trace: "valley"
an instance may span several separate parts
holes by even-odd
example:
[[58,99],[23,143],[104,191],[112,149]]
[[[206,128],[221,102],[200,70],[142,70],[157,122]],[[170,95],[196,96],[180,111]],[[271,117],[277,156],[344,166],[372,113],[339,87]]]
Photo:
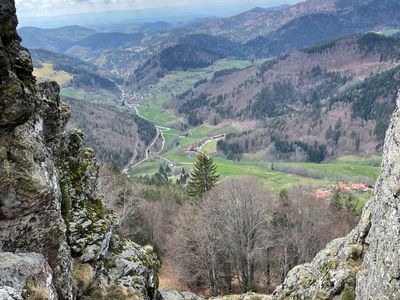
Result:
[[[6,74],[20,78],[22,92],[6,84],[0,88],[40,103],[25,129],[54,156],[55,174],[61,178],[54,183],[54,195],[61,197],[57,212],[63,219],[74,268],[94,268],[86,283],[73,278],[71,291],[83,299],[136,299],[136,286],[140,286],[143,299],[231,299],[229,294],[244,294],[243,299],[258,291],[272,296],[254,295],[255,299],[288,299],[284,296],[303,297],[289,293],[273,298],[288,289],[301,289],[303,283],[279,286],[289,278],[304,275],[309,286],[321,285],[310,299],[323,295],[321,299],[354,299],[356,292],[355,284],[366,247],[364,231],[370,230],[368,201],[378,199],[376,187],[384,185],[379,179],[398,156],[387,157],[389,141],[397,137],[394,131],[400,86],[400,5],[396,0],[307,0],[296,4],[267,8],[255,8],[230,17],[206,18],[174,23],[160,21],[155,23],[99,24],[88,27],[72,26],[50,29],[30,27],[17,28],[23,44],[32,53],[33,77],[28,62],[22,72],[17,59],[17,67]],[[312,267],[299,275],[289,270],[300,264],[310,262],[328,242],[352,232],[349,240],[335,240]],[[114,278],[115,268],[126,269],[129,279],[123,283]],[[396,200],[400,193],[397,185],[384,192]],[[12,155],[0,147],[0,159]],[[135,252],[125,245],[131,241],[139,250]],[[95,280],[99,269],[107,275]],[[49,115],[58,117],[54,122],[48,122]],[[21,57],[29,57],[21,47]],[[351,231],[359,221],[359,231]],[[99,289],[105,281],[113,283]],[[160,269],[160,282],[155,274]],[[49,79],[60,85],[46,83]]]
[[[379,173],[380,158],[371,154],[359,156],[352,156],[346,155],[334,157],[323,163],[303,162],[284,162],[268,159],[266,151],[258,150],[254,152],[244,153],[240,161],[233,161],[226,158],[218,148],[213,136],[243,134],[256,130],[263,130],[263,122],[255,119],[229,121],[215,114],[216,125],[206,123],[186,128],[187,116],[178,113],[174,108],[175,97],[189,90],[195,90],[205,84],[215,82],[216,73],[219,86],[223,80],[241,72],[247,72],[275,62],[271,60],[248,61],[242,60],[223,59],[217,61],[209,67],[185,71],[173,71],[159,79],[157,83],[145,87],[134,92],[135,96],[128,99],[125,104],[125,108],[114,102],[121,103],[115,95],[108,91],[100,92],[71,87],[64,87],[73,76],[68,73],[51,71],[51,64],[44,64],[44,68],[35,68],[38,78],[54,78],[62,87],[61,92],[62,96],[95,103],[107,103],[122,111],[128,109],[136,111],[138,116],[155,125],[156,132],[151,138],[148,145],[142,149],[142,158],[133,157],[123,170],[132,176],[154,175],[158,172],[160,167],[166,164],[171,167],[171,179],[175,180],[182,168],[189,173],[196,158],[196,151],[201,148],[214,156],[220,174],[224,177],[231,178],[245,176],[255,177],[273,193],[277,194],[283,189],[289,189],[299,185],[309,186],[311,191],[315,191],[321,188],[330,192],[333,186],[339,182],[352,183],[366,183],[372,185],[375,181]],[[363,193],[355,192],[364,204],[369,197],[371,192]],[[161,146],[155,146],[157,139],[161,139]],[[123,91],[121,95],[132,93]],[[211,121],[213,117],[209,116],[207,120]],[[224,76],[226,70],[230,71]]]
[[[274,194],[278,194],[283,189],[289,189],[299,185],[310,186],[310,192],[322,187],[330,193],[333,186],[339,182],[354,183],[364,183],[373,184],[378,176],[380,168],[380,156],[374,156],[359,157],[353,156],[343,156],[329,162],[325,162],[320,164],[304,162],[268,162],[265,158],[265,152],[247,154],[238,162],[232,161],[220,156],[214,157],[219,173],[224,177],[234,177],[251,176],[256,178]],[[216,126],[208,125],[201,125],[190,130],[188,138],[184,136],[184,132],[175,131],[174,133],[163,131],[167,145],[160,155],[171,164],[173,174],[175,169],[184,168],[189,172],[195,159],[195,153],[187,154],[186,150],[190,144],[201,144],[212,136],[233,132],[240,132],[241,128],[233,125]],[[144,162],[133,169],[131,174],[135,176],[152,175],[158,172],[161,165],[166,164],[164,159]],[[371,195],[371,191],[354,193],[365,203]],[[212,155],[216,155],[216,143],[212,142],[209,148],[203,149]],[[176,141],[180,142],[176,147]],[[362,205],[358,208],[360,212]]]

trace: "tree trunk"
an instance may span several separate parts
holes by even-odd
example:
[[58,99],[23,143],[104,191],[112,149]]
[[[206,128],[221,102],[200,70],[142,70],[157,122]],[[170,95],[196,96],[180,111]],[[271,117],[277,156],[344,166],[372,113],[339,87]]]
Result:
[[270,276],[271,276],[270,269],[270,248],[267,248],[266,253],[266,263],[267,261],[266,270],[266,284],[267,294],[271,293],[270,292],[271,279]]

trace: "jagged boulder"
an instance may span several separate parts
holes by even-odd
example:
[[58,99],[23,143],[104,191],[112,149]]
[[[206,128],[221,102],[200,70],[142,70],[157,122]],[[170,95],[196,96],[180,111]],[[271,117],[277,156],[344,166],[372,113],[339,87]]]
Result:
[[23,300],[23,299],[20,292],[13,288],[8,286],[3,286],[1,287],[0,288],[0,299],[5,300]]
[[374,190],[374,196],[366,205],[358,225],[348,236],[335,240],[328,244],[326,248],[319,252],[311,263],[297,266],[290,271],[283,284],[274,291],[271,299],[400,299],[400,177],[400,93],[397,102],[397,109],[394,113],[385,140],[381,173]]
[[154,254],[152,247],[141,247],[131,241],[115,236],[111,241],[110,248],[104,257],[102,267],[97,278],[106,286],[111,286],[116,285],[133,287],[137,293],[142,295],[143,299],[148,295],[149,298],[157,298],[158,281],[157,272],[159,268],[159,262]]

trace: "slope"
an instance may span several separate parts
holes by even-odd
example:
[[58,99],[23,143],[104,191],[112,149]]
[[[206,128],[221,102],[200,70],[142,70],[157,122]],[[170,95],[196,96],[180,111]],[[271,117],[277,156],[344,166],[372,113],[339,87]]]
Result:
[[[312,146],[316,140],[326,145],[328,156],[339,154],[362,153],[374,153],[379,150],[387,123],[382,124],[382,120],[386,120],[392,111],[396,89],[399,85],[398,72],[400,45],[400,40],[373,34],[366,34],[341,39],[293,53],[268,61],[263,64],[238,71],[206,81],[192,90],[175,97],[173,107],[180,113],[186,115],[188,120],[195,114],[197,120],[212,123],[210,116],[218,115],[220,119],[246,119],[263,121],[265,125],[255,131],[235,136],[228,136],[227,141],[236,144],[241,141],[237,148],[237,152],[248,152],[263,149],[277,141],[283,140],[293,142],[300,140]],[[368,109],[375,111],[366,115],[357,113],[356,99],[347,97],[345,102],[343,97],[333,98],[348,89],[362,89],[355,85],[362,82],[371,90]],[[377,89],[381,84],[388,81],[389,89]],[[295,155],[297,147],[288,147],[289,153]],[[266,135],[265,139],[254,140],[255,136]]]
[[133,75],[128,81],[132,86],[134,88],[139,89],[151,84],[157,83],[159,79],[171,71],[187,71],[187,70],[204,68],[213,64],[214,62],[222,57],[216,53],[195,46],[184,44],[179,44],[165,49],[159,54],[151,58],[135,71]]

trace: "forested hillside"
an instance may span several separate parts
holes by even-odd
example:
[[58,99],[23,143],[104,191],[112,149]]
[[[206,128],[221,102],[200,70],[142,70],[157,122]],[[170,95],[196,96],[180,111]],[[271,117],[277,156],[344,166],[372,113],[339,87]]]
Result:
[[199,48],[206,49],[215,53],[216,53],[222,57],[241,57],[241,52],[240,50],[241,44],[220,36],[215,36],[204,34],[191,34],[181,38],[177,41],[181,44],[185,44],[194,46]]
[[258,66],[239,71],[230,70],[223,76],[216,76],[211,80],[205,81],[194,89],[176,97],[173,106],[190,121],[203,122],[214,122],[208,118],[217,114],[221,119],[258,120],[263,122],[256,135],[265,131],[266,138],[254,140],[253,133],[228,136],[227,140],[219,145],[221,151],[231,157],[239,153],[256,151],[274,144],[275,148],[270,148],[271,155],[278,158],[303,157],[299,153],[304,152],[307,160],[317,161],[321,159],[312,159],[308,153],[314,146],[324,153],[322,159],[340,153],[375,153],[381,146],[390,115],[393,111],[396,91],[399,87],[398,67],[400,56],[400,40],[373,34],[365,34],[340,39],[292,53],[279,58],[270,60]]
[[120,167],[125,167],[132,158],[137,161],[143,158],[147,147],[155,137],[157,133],[153,124],[137,116],[134,112],[126,110],[121,110],[113,106],[68,98],[63,99],[70,107],[72,111],[72,115],[69,124],[70,128],[77,128],[83,131],[86,137],[85,141],[87,146],[93,148],[100,162],[108,164],[114,164]]
[[400,26],[398,13],[400,9],[400,3],[394,0],[372,1],[362,1],[358,2],[336,1],[336,10],[332,12],[316,12],[296,18],[274,31],[250,41],[243,45],[242,51],[242,55],[247,56],[261,57],[276,56],[289,51],[298,49],[333,38],[355,33],[381,29],[386,27],[390,28]]
[[128,80],[128,84],[134,88],[139,89],[151,84],[158,82],[158,80],[170,71],[184,71],[202,68],[204,68],[211,65],[222,56],[214,52],[207,50],[205,50],[199,47],[186,44],[179,44],[174,46],[167,48],[157,55],[148,60],[139,68],[135,71],[132,77]]
[[51,29],[45,29],[33,27],[23,27],[18,29],[18,33],[23,37],[23,42],[25,47],[32,48],[41,48],[53,51],[62,52],[66,50],[70,47],[77,41],[85,38],[95,33],[95,30],[79,26],[69,26],[65,27]]

